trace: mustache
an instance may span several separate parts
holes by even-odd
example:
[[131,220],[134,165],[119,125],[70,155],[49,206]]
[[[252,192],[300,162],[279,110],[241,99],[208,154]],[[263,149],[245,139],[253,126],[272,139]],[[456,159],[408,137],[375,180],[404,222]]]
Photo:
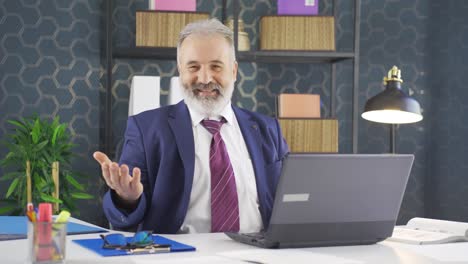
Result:
[[210,90],[208,91],[214,90],[220,92],[222,91],[222,87],[219,85],[215,83],[211,83],[205,84],[201,83],[192,85],[191,88],[192,91],[199,90],[201,91],[206,90]]

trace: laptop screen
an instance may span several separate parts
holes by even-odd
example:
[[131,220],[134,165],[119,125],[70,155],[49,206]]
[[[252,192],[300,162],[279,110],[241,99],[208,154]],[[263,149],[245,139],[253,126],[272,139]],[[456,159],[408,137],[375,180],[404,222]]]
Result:
[[270,224],[297,224],[320,223],[366,222],[379,221],[396,221],[414,157],[413,155],[399,154],[291,154],[284,160],[282,174],[278,185]]

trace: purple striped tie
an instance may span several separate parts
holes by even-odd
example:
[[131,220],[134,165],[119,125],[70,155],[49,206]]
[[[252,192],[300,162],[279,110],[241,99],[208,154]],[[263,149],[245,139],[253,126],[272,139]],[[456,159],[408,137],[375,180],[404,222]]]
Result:
[[225,144],[220,133],[221,126],[227,121],[223,118],[221,121],[209,120],[204,120],[200,123],[213,135],[210,148],[210,160],[211,182],[211,232],[239,232],[239,209],[236,185],[233,170]]

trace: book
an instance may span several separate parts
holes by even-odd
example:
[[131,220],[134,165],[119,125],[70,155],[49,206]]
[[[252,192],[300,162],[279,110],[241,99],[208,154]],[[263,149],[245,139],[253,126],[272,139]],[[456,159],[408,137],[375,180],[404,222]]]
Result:
[[468,241],[468,223],[452,221],[423,218],[416,217],[411,219],[406,226],[395,226],[392,237],[388,238],[389,241],[401,242],[406,243],[423,245],[426,244],[437,244]]

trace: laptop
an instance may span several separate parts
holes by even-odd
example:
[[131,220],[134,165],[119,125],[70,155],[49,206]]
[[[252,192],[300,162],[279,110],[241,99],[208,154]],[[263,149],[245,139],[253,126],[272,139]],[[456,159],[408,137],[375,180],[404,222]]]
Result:
[[406,154],[289,154],[284,161],[281,175],[278,185],[269,226],[264,232],[247,234],[243,233],[225,233],[231,238],[236,241],[265,248],[290,248],[324,246],[335,246],[372,244],[383,240],[392,235],[413,162],[415,156]]

